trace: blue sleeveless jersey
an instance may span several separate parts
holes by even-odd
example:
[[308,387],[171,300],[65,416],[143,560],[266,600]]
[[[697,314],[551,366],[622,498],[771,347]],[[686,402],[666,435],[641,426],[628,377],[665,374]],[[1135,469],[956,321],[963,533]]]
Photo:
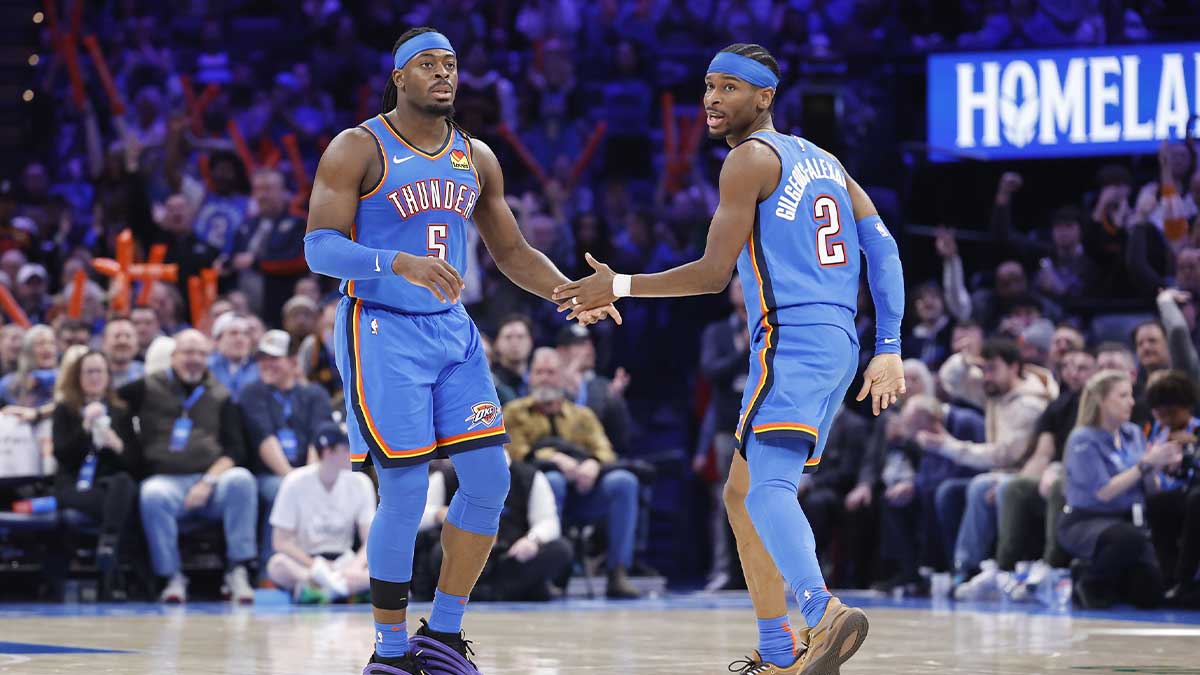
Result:
[[827,324],[843,328],[857,345],[854,317],[857,307],[860,266],[859,240],[844,171],[833,156],[801,138],[768,131],[758,131],[743,142],[763,142],[775,151],[781,162],[781,181],[768,198],[758,204],[752,233],[737,262],[753,338],[769,345],[776,343],[771,334],[777,326]]
[[[379,184],[369,193],[361,197],[350,238],[368,247],[402,251],[410,254],[437,256],[445,260],[463,276],[467,273],[467,228],[480,192],[480,184],[473,160],[469,139],[452,126],[444,146],[432,154],[427,154],[409,143],[380,115],[359,125],[376,137],[382,157],[383,174]],[[341,290],[347,296],[406,313],[425,314],[441,312],[447,309],[428,289],[413,284],[398,275],[379,279],[342,281]],[[390,265],[390,261],[380,260],[379,265]]]

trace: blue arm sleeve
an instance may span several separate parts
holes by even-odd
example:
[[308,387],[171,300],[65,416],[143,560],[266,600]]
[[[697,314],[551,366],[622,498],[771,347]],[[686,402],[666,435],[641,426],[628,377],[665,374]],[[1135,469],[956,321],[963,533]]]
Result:
[[860,246],[867,259],[869,285],[876,312],[876,353],[901,353],[900,332],[905,302],[905,293],[902,267],[896,243],[878,215],[871,215],[856,222]]
[[314,272],[335,278],[346,280],[374,279],[393,275],[392,263],[397,251],[371,248],[350,240],[345,234],[333,229],[323,228],[309,233],[304,237],[304,254],[310,269]]

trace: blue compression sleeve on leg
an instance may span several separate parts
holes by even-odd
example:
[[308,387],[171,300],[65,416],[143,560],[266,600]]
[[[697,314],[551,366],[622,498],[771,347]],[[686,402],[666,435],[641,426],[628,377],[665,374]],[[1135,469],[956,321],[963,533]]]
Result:
[[452,525],[465,531],[487,536],[496,535],[509,487],[510,475],[504,450],[501,446],[493,446],[452,455],[451,460],[459,481],[459,488],[451,500],[446,519]]
[[429,620],[429,630],[440,633],[451,633],[458,634],[461,630],[468,598],[449,594],[437,589],[435,593]]
[[758,651],[761,658],[764,662],[770,663],[781,668],[786,668],[792,665],[796,659],[796,640],[787,615],[781,617],[757,620],[759,635]]
[[878,215],[870,215],[856,222],[860,246],[867,258],[868,282],[876,312],[876,354],[901,352],[900,333],[905,301],[903,270],[896,243]]
[[371,279],[393,276],[392,263],[397,251],[371,248],[350,240],[344,233],[332,229],[322,228],[309,233],[304,238],[304,254],[310,268],[313,272],[344,280]]
[[377,468],[380,502],[370,528],[367,544],[368,569],[372,578],[395,583],[411,582],[416,535],[426,502],[428,489],[428,467],[423,464],[411,467],[393,468]]
[[832,597],[827,590],[816,554],[816,541],[810,525],[796,497],[805,464],[813,448],[812,440],[803,438],[790,438],[764,443],[752,435],[748,441],[747,454],[750,477],[750,485],[746,500],[747,511],[763,544],[801,605],[807,626],[815,626],[823,615],[828,601]]

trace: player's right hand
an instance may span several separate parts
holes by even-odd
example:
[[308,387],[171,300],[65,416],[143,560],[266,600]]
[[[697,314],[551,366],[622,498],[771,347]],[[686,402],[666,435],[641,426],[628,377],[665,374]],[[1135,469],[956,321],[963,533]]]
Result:
[[869,394],[872,398],[872,407],[874,415],[878,416],[881,411],[897,401],[899,397],[906,392],[905,380],[902,360],[898,354],[888,353],[874,355],[864,373],[864,380],[862,388],[855,399],[862,402]]
[[465,284],[453,266],[438,257],[430,256],[417,256],[399,251],[392,261],[392,271],[397,275],[416,285],[426,288],[443,303],[457,301]]

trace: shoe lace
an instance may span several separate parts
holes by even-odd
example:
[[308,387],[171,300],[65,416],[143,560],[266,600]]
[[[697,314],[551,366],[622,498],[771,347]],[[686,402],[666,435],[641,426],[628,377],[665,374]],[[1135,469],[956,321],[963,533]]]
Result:
[[756,661],[747,656],[743,659],[732,662],[727,668],[729,672],[741,675],[756,675],[769,672],[772,665],[763,661]]
[[[465,631],[460,631],[457,635],[451,634],[438,634],[440,640],[445,644],[461,654],[470,662],[474,665],[473,659],[469,658],[475,656],[475,653],[471,647],[473,641],[465,639]],[[427,630],[431,630],[426,619],[422,618],[420,620],[423,627]],[[442,640],[442,636],[446,637]]]

